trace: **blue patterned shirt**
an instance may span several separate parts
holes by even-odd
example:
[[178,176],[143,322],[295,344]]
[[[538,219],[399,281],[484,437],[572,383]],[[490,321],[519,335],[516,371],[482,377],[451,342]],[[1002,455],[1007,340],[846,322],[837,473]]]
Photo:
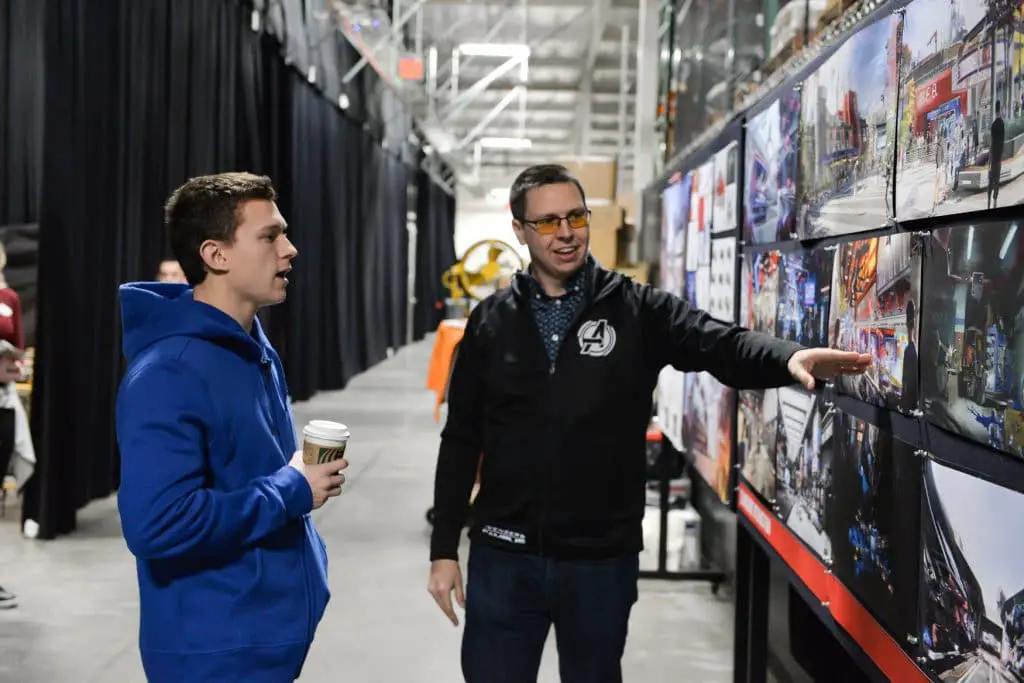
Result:
[[589,264],[579,270],[567,283],[565,294],[559,297],[551,297],[545,293],[537,281],[533,277],[528,277],[532,313],[548,355],[550,361],[553,365],[566,334],[582,308],[585,300],[585,290],[586,274],[589,269]]

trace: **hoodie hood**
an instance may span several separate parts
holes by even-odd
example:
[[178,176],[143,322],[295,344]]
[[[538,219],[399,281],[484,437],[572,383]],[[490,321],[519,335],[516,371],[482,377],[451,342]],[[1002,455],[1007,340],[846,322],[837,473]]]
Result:
[[248,334],[239,323],[221,310],[193,299],[193,291],[187,284],[154,282],[139,282],[120,285],[119,290],[121,306],[123,349],[127,361],[131,363],[144,349],[166,338],[181,336],[210,340],[255,360],[267,360],[269,343],[260,325],[258,318],[254,319],[253,335]]

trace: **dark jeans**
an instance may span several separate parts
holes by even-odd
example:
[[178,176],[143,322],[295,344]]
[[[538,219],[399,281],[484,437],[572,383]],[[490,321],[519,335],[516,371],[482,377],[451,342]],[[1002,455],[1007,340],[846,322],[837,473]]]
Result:
[[631,609],[637,598],[638,555],[599,561],[557,561],[532,555],[512,553],[474,543],[469,554],[465,622],[462,647],[462,669],[467,683],[535,683],[546,639],[552,624],[555,630],[562,683],[622,683],[621,660],[624,649]]

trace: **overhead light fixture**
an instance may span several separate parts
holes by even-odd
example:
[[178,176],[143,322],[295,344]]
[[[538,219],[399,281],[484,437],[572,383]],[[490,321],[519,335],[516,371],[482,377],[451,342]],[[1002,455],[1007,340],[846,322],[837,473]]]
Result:
[[482,147],[493,149],[528,149],[532,146],[532,142],[529,138],[509,137],[485,137],[480,139],[480,143]]
[[529,56],[531,51],[529,46],[524,44],[500,44],[478,43],[466,43],[458,46],[457,49],[459,53],[465,56],[478,56],[501,57],[525,57]]

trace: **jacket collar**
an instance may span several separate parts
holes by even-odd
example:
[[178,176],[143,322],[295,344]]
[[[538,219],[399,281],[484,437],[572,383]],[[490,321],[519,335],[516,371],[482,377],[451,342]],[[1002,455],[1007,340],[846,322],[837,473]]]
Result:
[[[624,281],[624,277],[619,273],[605,269],[594,258],[592,254],[588,254],[581,271],[572,277],[582,277],[585,300],[592,303],[601,300],[612,292]],[[534,281],[528,269],[518,272],[510,285],[514,296],[521,300],[528,298]]]

